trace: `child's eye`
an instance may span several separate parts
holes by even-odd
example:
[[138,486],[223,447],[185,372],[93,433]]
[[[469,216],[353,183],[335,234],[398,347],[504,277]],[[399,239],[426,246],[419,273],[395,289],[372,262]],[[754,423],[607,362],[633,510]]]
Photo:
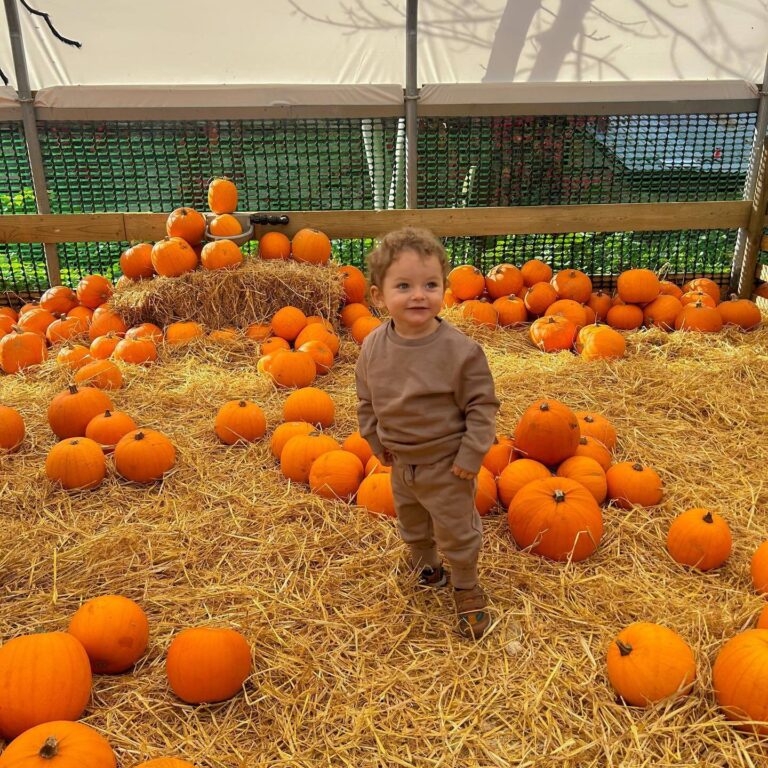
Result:
[[427,288],[431,290],[433,290],[439,287],[437,283],[435,282],[431,282],[427,284]]
[[406,289],[408,288],[408,284],[406,283],[398,283],[396,287],[401,290]]

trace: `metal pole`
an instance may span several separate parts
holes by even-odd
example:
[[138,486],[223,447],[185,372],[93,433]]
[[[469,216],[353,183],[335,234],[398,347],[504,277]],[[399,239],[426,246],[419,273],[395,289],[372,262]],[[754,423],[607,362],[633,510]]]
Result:
[[[20,22],[16,0],[4,0],[16,76],[17,92],[22,112],[22,119],[38,214],[46,214],[51,212],[43,161],[40,146],[33,98],[30,87]],[[46,266],[50,285],[57,285],[61,282],[59,262],[55,243],[44,243]]]
[[[764,138],[768,130],[768,55],[759,94],[759,104],[753,144],[745,187],[745,199],[754,200],[761,164]],[[739,293],[744,289],[745,281],[753,280],[754,275],[742,275],[745,253],[748,246],[748,235],[746,227],[738,231],[731,273],[730,288],[730,293]]]
[[417,187],[418,155],[417,157],[418,125],[417,105],[418,99],[417,68],[417,44],[418,0],[407,0],[406,15],[406,78],[405,101],[406,157],[406,208],[418,208]]

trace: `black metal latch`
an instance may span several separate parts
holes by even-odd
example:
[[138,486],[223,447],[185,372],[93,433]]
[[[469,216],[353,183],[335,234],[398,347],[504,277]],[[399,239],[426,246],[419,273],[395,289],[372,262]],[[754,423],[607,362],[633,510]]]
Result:
[[286,215],[270,215],[255,213],[250,215],[250,223],[253,225],[287,225],[289,222],[289,217]]

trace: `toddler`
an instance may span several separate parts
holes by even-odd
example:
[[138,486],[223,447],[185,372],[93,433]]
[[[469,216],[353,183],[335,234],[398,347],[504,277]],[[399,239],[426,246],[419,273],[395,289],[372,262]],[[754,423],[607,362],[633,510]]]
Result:
[[490,624],[485,595],[478,583],[477,560],[482,541],[482,523],[474,504],[475,480],[485,454],[495,439],[495,418],[499,405],[488,363],[481,346],[439,317],[449,267],[442,244],[427,230],[407,228],[387,234],[368,258],[370,294],[374,306],[387,309],[390,319],[365,337],[356,368],[359,430],[379,459],[392,466],[392,486],[400,535],[409,546],[412,565],[419,574],[419,584],[430,587],[443,587],[449,580],[438,554],[438,546],[450,566],[459,630],[466,638],[480,638]]

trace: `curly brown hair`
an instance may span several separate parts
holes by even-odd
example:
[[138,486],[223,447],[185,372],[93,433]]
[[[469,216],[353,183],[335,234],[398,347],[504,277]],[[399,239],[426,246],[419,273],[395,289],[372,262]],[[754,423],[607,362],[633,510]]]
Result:
[[401,253],[407,250],[415,252],[423,259],[433,256],[437,258],[441,265],[444,285],[449,271],[449,264],[443,244],[428,229],[413,227],[406,227],[402,229],[390,232],[383,237],[376,248],[368,254],[367,263],[369,283],[381,289],[387,271]]

